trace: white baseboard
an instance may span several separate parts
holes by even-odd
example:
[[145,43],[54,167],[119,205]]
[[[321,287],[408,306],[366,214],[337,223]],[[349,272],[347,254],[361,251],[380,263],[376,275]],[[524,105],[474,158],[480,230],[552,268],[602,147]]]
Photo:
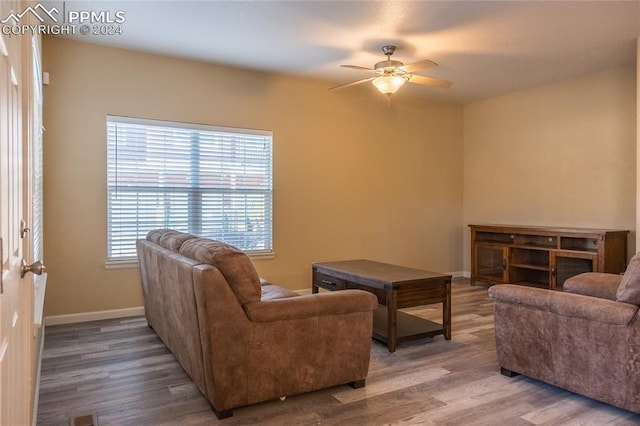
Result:
[[45,325],[49,326],[52,325],[57,325],[92,321],[116,318],[139,316],[144,315],[144,307],[140,306],[140,307],[127,308],[111,310],[90,312],[72,314],[49,316],[45,317]]
[[456,271],[454,272],[447,272],[447,274],[452,275],[452,279],[463,278],[470,278],[470,274],[469,271]]

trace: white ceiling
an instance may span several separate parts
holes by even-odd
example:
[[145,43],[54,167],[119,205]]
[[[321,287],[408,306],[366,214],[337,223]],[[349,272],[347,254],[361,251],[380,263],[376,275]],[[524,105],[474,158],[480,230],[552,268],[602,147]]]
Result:
[[370,76],[364,71],[340,68],[340,63],[371,67],[375,62],[385,59],[380,49],[385,44],[399,45],[393,59],[408,63],[424,59],[435,61],[440,66],[417,73],[453,81],[450,90],[407,84],[395,97],[404,93],[444,101],[466,103],[636,62],[636,41],[640,34],[640,1],[313,1],[99,1],[42,1],[48,5],[64,6],[65,10],[125,11],[126,20],[122,25],[122,35],[96,36],[75,34],[77,40],[263,71],[310,77],[327,81],[327,88]]

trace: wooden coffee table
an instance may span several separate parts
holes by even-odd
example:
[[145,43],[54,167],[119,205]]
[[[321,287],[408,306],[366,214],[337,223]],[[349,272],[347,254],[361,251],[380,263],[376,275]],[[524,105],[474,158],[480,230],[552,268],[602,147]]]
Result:
[[[399,342],[435,336],[442,334],[446,340],[451,340],[451,276],[439,273],[367,260],[349,260],[332,262],[312,263],[312,292],[317,293],[320,288],[332,291],[348,289],[358,289],[370,292],[376,295],[379,303],[387,308],[379,308],[374,311],[374,320],[373,337],[387,344],[390,352],[395,352]],[[404,308],[424,305],[442,303],[443,320],[441,324],[411,315],[398,310]]]

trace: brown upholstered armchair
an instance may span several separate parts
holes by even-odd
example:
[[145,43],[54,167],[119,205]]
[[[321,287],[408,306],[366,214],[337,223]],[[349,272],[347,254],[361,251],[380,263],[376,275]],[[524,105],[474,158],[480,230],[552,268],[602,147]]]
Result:
[[495,285],[489,289],[489,295],[494,301],[495,333],[498,361],[502,373],[510,376],[519,373],[630,411],[640,412],[640,321],[638,312],[640,303],[640,252],[631,259],[624,276],[597,272],[580,274],[565,281],[564,292],[513,285]]

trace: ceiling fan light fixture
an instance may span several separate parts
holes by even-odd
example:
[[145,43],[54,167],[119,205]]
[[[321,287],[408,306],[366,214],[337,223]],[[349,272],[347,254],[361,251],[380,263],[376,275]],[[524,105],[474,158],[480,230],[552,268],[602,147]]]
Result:
[[385,75],[376,78],[372,81],[373,85],[383,94],[387,95],[391,95],[397,92],[407,80],[403,76]]

